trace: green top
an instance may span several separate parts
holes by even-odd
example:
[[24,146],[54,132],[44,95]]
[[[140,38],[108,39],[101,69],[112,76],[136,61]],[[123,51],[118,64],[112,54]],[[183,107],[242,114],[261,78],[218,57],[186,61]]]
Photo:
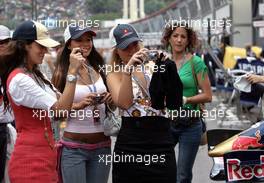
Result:
[[[190,60],[186,61],[180,69],[179,71],[179,75],[181,80],[183,84],[183,96],[187,97],[191,97],[196,95],[197,94],[197,90],[194,78],[193,78],[191,62],[192,59],[192,61],[196,75],[200,73],[202,73],[202,80],[204,80],[205,75],[208,71],[207,67],[204,62],[201,58],[197,56],[193,56]],[[185,104],[183,107],[185,108],[194,109],[194,105],[192,104]]]

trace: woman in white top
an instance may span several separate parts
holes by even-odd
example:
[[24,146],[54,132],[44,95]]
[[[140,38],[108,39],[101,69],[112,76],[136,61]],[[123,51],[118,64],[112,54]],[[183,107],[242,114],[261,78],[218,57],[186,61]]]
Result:
[[170,133],[170,121],[166,118],[163,110],[157,110],[151,107],[150,98],[148,87],[150,83],[151,76],[141,63],[147,58],[147,49],[140,49],[140,39],[135,29],[130,24],[119,24],[113,32],[116,42],[112,55],[111,65],[113,70],[107,76],[107,83],[114,102],[122,111],[122,125],[115,144],[113,162],[113,171],[112,173],[113,183],[137,183],[141,182],[162,183],[176,183],[176,164],[173,139]]
[[[98,182],[103,183],[107,183],[110,166],[100,161],[100,157],[111,154],[111,143],[110,138],[104,135],[102,122],[105,117],[105,102],[111,103],[112,100],[110,95],[107,91],[103,80],[104,75],[100,69],[103,65],[103,59],[96,50],[93,44],[93,37],[97,34],[88,28],[83,28],[76,26],[70,26],[66,28],[64,36],[66,43],[61,54],[58,58],[57,65],[52,79],[55,86],[61,91],[64,89],[66,80],[65,70],[68,70],[69,60],[69,54],[73,48],[77,48],[86,60],[84,64],[79,71],[71,116],[67,120],[67,125],[64,131],[62,141],[61,167],[63,182],[68,183],[76,182],[81,183],[93,183]],[[96,96],[100,94],[100,98]]]
[[43,182],[55,183],[58,181],[56,169],[57,155],[55,146],[48,112],[52,111],[53,117],[64,117],[60,111],[70,111],[71,109],[74,95],[77,75],[79,69],[85,59],[81,55],[77,53],[77,49],[73,49],[70,55],[70,59],[69,68],[66,72],[68,77],[64,90],[59,99],[56,96],[56,91],[49,81],[43,75],[38,68],[38,64],[41,64],[45,53],[47,53],[47,47],[53,47],[58,45],[59,43],[49,38],[48,30],[45,26],[37,22],[31,21],[26,21],[17,27],[13,34],[13,41],[10,42],[5,52],[0,57],[0,75],[3,87],[3,100],[6,108],[10,103],[14,113],[16,123],[16,127],[18,134],[15,146],[9,165],[9,174],[11,183]]

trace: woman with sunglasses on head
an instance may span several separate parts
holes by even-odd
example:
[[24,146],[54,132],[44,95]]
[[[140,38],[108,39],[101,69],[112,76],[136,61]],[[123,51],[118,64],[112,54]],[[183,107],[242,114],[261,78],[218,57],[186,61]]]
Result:
[[[184,104],[182,110],[190,110],[199,111],[199,104],[204,103],[211,102],[212,98],[212,93],[210,83],[207,72],[208,72],[207,68],[205,64],[201,58],[193,55],[193,51],[196,46],[197,42],[197,37],[195,32],[187,25],[181,25],[177,23],[169,26],[167,24],[163,33],[162,41],[166,48],[170,48],[172,55],[172,60],[177,64],[178,72],[183,84],[183,92]],[[202,123],[200,117],[192,116],[185,116],[192,121],[188,121],[189,126],[185,126],[186,124],[180,124],[172,128],[172,131],[176,144],[179,143],[179,147],[177,171],[177,183],[190,183],[192,180],[192,170],[195,159],[199,146],[201,140],[202,132]],[[202,92],[198,93],[199,87]]]
[[[72,104],[75,90],[76,80],[76,76],[80,67],[85,60],[82,56],[77,54],[77,48],[71,51],[69,69],[65,71],[67,74],[67,80],[65,88],[61,95],[57,91],[38,69],[38,65],[41,64],[48,47],[54,47],[60,44],[50,38],[46,27],[38,22],[30,21],[25,21],[16,28],[13,34],[12,40],[8,45],[4,54],[0,55],[0,75],[3,87],[3,100],[6,109],[10,104],[14,113],[18,135],[9,165],[9,174],[11,183],[26,183],[30,182],[43,183],[52,182],[56,183],[58,179],[56,170],[57,154],[51,128],[50,117],[65,117],[60,111],[70,111]],[[56,96],[60,96],[58,100]],[[54,114],[54,116],[47,115]]]
[[61,170],[63,181],[65,183],[70,183],[74,182],[83,183],[93,183],[98,182],[103,183],[107,183],[110,165],[99,161],[101,157],[111,154],[111,142],[110,138],[104,135],[102,122],[105,117],[105,103],[111,104],[112,100],[111,96],[107,91],[106,85],[104,83],[105,76],[102,70],[104,62],[102,58],[93,45],[93,38],[97,34],[88,28],[84,28],[77,26],[70,25],[66,29],[64,34],[65,42],[61,55],[59,55],[55,71],[52,80],[55,86],[61,91],[65,88],[66,78],[65,72],[69,66],[69,57],[71,50],[78,49],[79,53],[78,54],[84,57],[85,61],[79,71],[72,109],[72,114],[67,120],[67,125],[64,131],[63,137],[61,141],[62,146],[61,161]]
[[[162,109],[154,109],[151,104],[152,100],[149,90],[152,79],[151,71],[144,67],[143,62],[148,60],[149,51],[142,46],[141,40],[133,26],[126,24],[120,24],[114,28],[113,33],[116,43],[112,53],[111,65],[112,71],[107,76],[107,83],[115,105],[119,107],[122,117],[122,124],[115,145],[113,159],[113,171],[112,173],[113,183],[133,183],[140,182],[163,183],[176,183],[176,165],[173,139],[170,133],[170,120],[165,117],[164,105]],[[158,57],[164,59],[160,53]],[[174,63],[175,71],[176,67]],[[159,90],[159,88],[154,89]]]

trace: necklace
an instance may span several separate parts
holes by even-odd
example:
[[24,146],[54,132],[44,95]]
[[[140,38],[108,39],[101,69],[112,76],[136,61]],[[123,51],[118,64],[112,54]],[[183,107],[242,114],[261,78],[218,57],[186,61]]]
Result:
[[50,140],[47,126],[46,118],[44,118],[44,137],[47,141],[50,148],[53,150],[55,149],[55,145],[54,144],[52,145]]
[[[85,71],[86,71],[90,81],[91,81],[91,84],[90,84],[87,82],[85,80],[79,72],[78,76],[79,74],[79,79],[89,88],[90,92],[96,92],[95,82],[94,81],[93,77],[91,73],[91,72],[94,70],[85,64],[83,64],[83,67]],[[89,85],[93,85],[93,89],[89,86]],[[96,77],[95,75],[94,77]]]
[[[92,70],[92,68],[91,68],[85,64],[82,65],[84,69],[85,69],[88,74],[88,76],[90,80],[92,83],[93,88],[86,82],[84,82],[84,80],[80,74],[80,79],[89,89],[91,93],[95,93],[97,92],[97,88],[96,88],[94,80],[91,74]],[[95,125],[97,124],[101,124],[100,123],[99,108],[98,110],[97,105],[95,102],[92,114],[93,116],[93,120]]]
[[[24,66],[24,70],[27,75],[33,79],[36,83],[37,84],[41,85],[39,86],[42,87],[43,89],[45,88],[44,84],[38,77],[34,72],[30,71],[26,68]],[[47,141],[49,146],[53,151],[55,148],[55,144],[52,144],[49,136],[47,124],[46,118],[44,118],[44,137]]]
[[45,85],[43,81],[34,73],[36,72],[31,71],[25,67],[23,67],[24,72],[34,80],[36,84],[37,84],[43,89],[45,89]]

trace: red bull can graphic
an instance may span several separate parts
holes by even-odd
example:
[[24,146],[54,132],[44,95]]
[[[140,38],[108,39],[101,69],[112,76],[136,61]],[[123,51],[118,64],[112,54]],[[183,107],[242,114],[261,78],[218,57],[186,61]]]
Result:
[[223,156],[225,152],[226,153],[234,150],[238,150],[255,149],[264,147],[264,122],[260,122],[253,125],[248,129],[236,135],[217,145],[211,150],[208,152],[209,156],[214,157]]
[[256,182],[263,182],[264,180],[264,151],[262,150],[249,150],[245,151],[236,151],[228,153],[224,155],[224,164],[226,175],[226,181],[231,183],[236,182],[247,181],[251,183]]

